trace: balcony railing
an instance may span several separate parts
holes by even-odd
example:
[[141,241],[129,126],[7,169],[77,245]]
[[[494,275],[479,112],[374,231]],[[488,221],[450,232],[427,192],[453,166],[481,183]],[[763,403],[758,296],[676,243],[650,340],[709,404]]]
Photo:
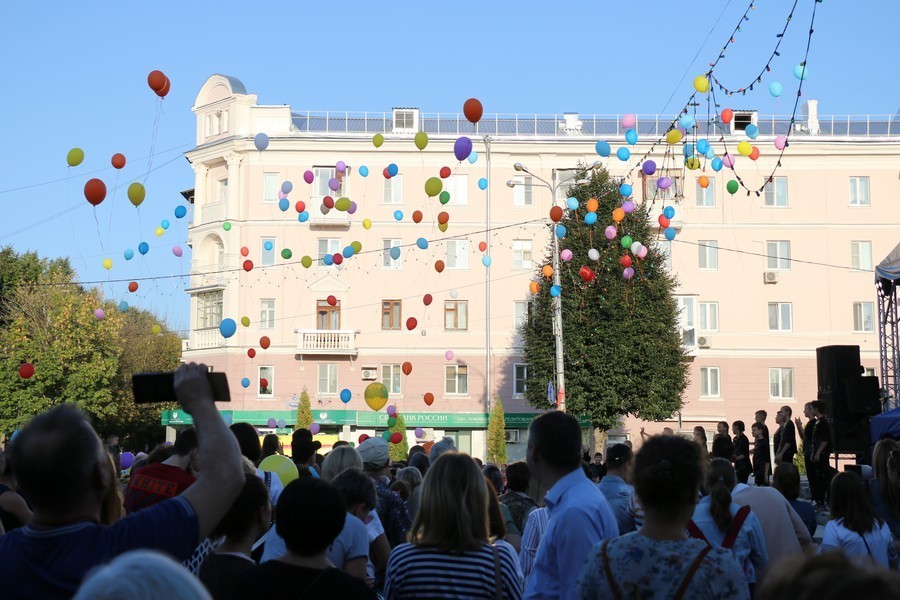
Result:
[[198,350],[225,347],[230,345],[229,340],[222,337],[218,327],[213,328],[197,329],[191,331],[188,346],[188,350]]
[[358,351],[356,344],[356,331],[350,330],[297,330],[298,338],[297,354],[338,355],[356,355]]
[[225,202],[217,202],[213,203],[203,204],[200,209],[201,217],[201,223],[197,224],[204,224],[224,220],[226,204]]

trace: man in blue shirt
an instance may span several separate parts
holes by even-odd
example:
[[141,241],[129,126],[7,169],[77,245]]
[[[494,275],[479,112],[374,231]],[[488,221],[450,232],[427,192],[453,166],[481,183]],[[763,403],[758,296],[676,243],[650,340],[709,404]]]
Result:
[[531,473],[550,490],[544,498],[550,517],[535,558],[535,564],[526,588],[526,599],[574,598],[576,583],[585,560],[592,548],[602,540],[617,537],[618,529],[615,517],[606,499],[582,470],[581,461],[582,432],[577,420],[566,413],[552,411],[536,417],[530,426],[526,458]]
[[642,523],[642,518],[634,498],[634,488],[629,482],[634,461],[634,455],[630,448],[621,443],[610,447],[607,453],[607,474],[596,486],[608,501],[617,521],[620,535],[633,531],[639,528]]

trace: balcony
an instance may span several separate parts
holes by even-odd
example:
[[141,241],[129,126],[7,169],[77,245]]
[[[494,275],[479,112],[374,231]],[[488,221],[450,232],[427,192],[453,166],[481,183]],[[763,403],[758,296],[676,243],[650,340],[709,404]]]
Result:
[[226,202],[216,202],[202,205],[200,208],[200,222],[196,223],[197,225],[211,223],[225,220]]
[[327,215],[321,213],[319,207],[322,202],[322,197],[314,196],[310,198],[309,210],[310,217],[308,222],[310,227],[345,229],[350,227],[350,217],[347,212],[331,209]]
[[353,330],[297,330],[298,340],[297,354],[306,355],[357,355],[358,351],[356,343],[357,332]]
[[[190,338],[187,342],[187,349],[192,350],[200,350],[224,347],[230,345],[228,339],[222,337],[218,327],[192,330],[190,334]],[[184,341],[183,346],[184,351]]]

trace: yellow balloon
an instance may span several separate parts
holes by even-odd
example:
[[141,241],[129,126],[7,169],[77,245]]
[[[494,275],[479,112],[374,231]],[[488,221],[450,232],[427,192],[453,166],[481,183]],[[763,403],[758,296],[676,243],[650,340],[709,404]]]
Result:
[[84,159],[84,153],[82,149],[77,147],[70,150],[67,155],[67,164],[71,167],[78,166]]
[[134,182],[127,188],[127,195],[131,203],[137,208],[144,200],[146,195],[146,191],[143,185],[138,182]]
[[427,133],[423,132],[418,132],[414,138],[414,143],[416,147],[420,150],[424,150],[425,147],[427,147],[429,141]]
[[242,326],[249,327],[250,323],[250,320],[248,316],[243,316],[241,319]]
[[697,170],[700,166],[700,160],[696,157],[691,157],[685,160],[685,164],[689,170]]
[[155,324],[153,325],[152,326],[152,333],[155,334],[159,334],[161,333],[161,329],[160,325],[156,324]]
[[676,144],[682,140],[683,135],[680,130],[674,129],[669,131],[666,135],[666,140],[668,144],[672,145]]
[[437,225],[439,226],[438,227],[441,232],[446,232],[448,228],[448,223],[441,223]]
[[362,221],[363,228],[367,230],[368,230],[372,227],[372,223],[370,219],[366,218]]
[[373,382],[368,385],[364,392],[364,397],[367,404],[373,411],[378,411],[386,405],[388,400],[388,392],[386,387],[380,382]]
[[373,144],[376,148],[378,148],[382,146],[384,142],[384,138],[382,134],[379,133],[374,135],[372,140]]
[[104,258],[103,263],[102,262],[104,269],[109,270],[112,268],[113,264],[111,259],[109,258]]
[[275,454],[268,457],[259,463],[259,468],[265,471],[275,472],[281,482],[285,486],[299,477],[298,469],[292,460],[282,455]]
[[739,154],[743,156],[749,156],[752,152],[752,144],[746,140],[738,143],[737,148]]
[[156,236],[158,237],[162,236],[165,232],[165,230],[161,227],[157,227],[155,231]]
[[704,75],[700,75],[694,79],[693,84],[697,92],[704,94],[709,91],[709,80]]

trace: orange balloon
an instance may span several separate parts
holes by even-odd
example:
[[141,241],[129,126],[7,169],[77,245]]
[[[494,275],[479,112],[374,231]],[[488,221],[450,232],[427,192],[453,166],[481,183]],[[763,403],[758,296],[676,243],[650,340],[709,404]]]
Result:
[[473,124],[477,123],[482,118],[483,112],[483,107],[481,102],[474,98],[470,98],[464,102],[464,116]]
[[241,247],[240,252],[241,256],[246,257],[249,255],[249,249],[246,247]]
[[749,156],[750,159],[755,161],[759,158],[760,154],[760,151],[758,147],[754,146],[753,145],[751,152]]
[[438,214],[437,220],[439,224],[444,224],[448,223],[449,219],[449,215],[446,211],[442,211],[442,212]]
[[545,265],[542,269],[542,272],[545,277],[549,279],[553,274],[553,267],[549,265]]
[[147,79],[149,87],[155,92],[157,92],[163,89],[166,83],[167,78],[164,73],[158,70],[155,70],[150,72]]
[[595,198],[590,198],[587,203],[586,207],[587,207],[588,212],[596,212],[599,207],[599,201]]
[[417,210],[413,212],[412,217],[414,223],[420,223],[423,217],[423,215],[421,211]]
[[726,108],[721,111],[721,119],[726,125],[732,121],[734,114],[732,109]]
[[411,363],[407,361],[402,364],[402,372],[407,376],[411,374],[412,370],[412,365]]
[[126,164],[126,158],[122,153],[117,153],[112,156],[111,161],[112,166],[117,169],[122,169]]
[[424,400],[425,404],[429,406],[432,405],[435,399],[434,395],[430,392],[428,392],[424,394]]
[[540,289],[540,285],[537,281],[533,281],[529,284],[529,288],[532,294],[536,294],[539,293]]
[[94,177],[85,183],[84,190],[84,196],[89,203],[96,206],[103,202],[106,196],[107,190],[103,181]]
[[445,267],[445,262],[441,260],[437,260],[439,261],[436,261],[434,266],[436,271],[439,273],[442,273]]
[[625,215],[624,209],[620,207],[613,210],[612,217],[614,222],[619,223],[624,219]]
[[561,220],[563,216],[563,212],[562,208],[558,206],[555,206],[550,209],[550,217],[552,221],[557,222]]
[[137,291],[139,286],[137,282],[133,281],[129,283],[128,288],[129,292],[133,292],[132,293]]
[[707,176],[703,175],[698,178],[698,183],[700,187],[705,189],[708,188],[710,181],[709,183],[709,179]]
[[265,336],[264,336],[260,338],[259,343],[260,347],[264,349],[268,349],[270,346],[271,342],[269,337]]
[[155,90],[156,94],[161,98],[163,98],[169,93],[170,89],[170,80],[166,77],[164,86],[159,90]]

